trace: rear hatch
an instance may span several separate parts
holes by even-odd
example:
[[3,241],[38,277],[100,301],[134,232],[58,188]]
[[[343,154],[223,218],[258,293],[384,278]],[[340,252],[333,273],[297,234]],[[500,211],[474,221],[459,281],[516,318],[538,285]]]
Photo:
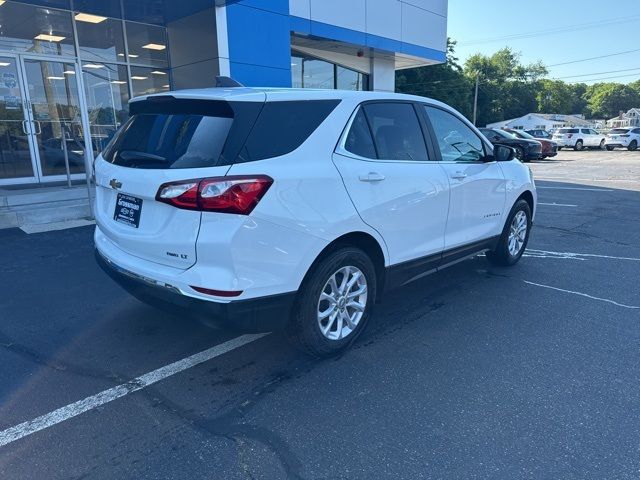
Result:
[[225,175],[264,103],[265,93],[255,92],[238,99],[224,99],[186,98],[164,95],[133,101],[130,106],[131,116],[96,161],[96,220],[101,231],[122,250],[139,258],[186,270],[196,262],[196,243],[200,227],[201,212],[177,207],[155,200],[160,188],[164,184]]
[[570,139],[575,135],[579,134],[579,129],[573,128],[561,128],[555,132],[553,136],[553,140]]
[[623,128],[615,128],[617,129],[612,129],[608,134],[607,136],[609,139],[616,140],[620,138],[621,137],[629,137],[629,129]]

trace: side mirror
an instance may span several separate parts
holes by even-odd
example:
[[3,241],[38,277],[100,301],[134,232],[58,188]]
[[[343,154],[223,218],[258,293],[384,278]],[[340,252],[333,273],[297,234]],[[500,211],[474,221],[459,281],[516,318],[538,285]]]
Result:
[[515,149],[511,148],[504,145],[495,145],[494,147],[493,156],[494,160],[499,162],[504,161],[509,161],[515,159]]

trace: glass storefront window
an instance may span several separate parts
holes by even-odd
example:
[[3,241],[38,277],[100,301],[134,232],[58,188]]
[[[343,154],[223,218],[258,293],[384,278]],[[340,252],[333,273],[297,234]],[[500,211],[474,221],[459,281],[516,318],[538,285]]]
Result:
[[84,142],[77,86],[75,64],[55,61],[33,60],[24,60],[25,74],[30,100],[35,133],[33,137],[36,142],[43,176],[64,175],[66,171],[66,163],[68,160],[70,173],[84,173]]
[[145,95],[169,91],[170,87],[169,72],[165,69],[131,66],[131,77],[133,92],[133,96]]
[[168,67],[168,56],[166,33],[164,28],[151,25],[141,24],[133,22],[126,22],[126,32],[129,52],[128,53],[130,63],[144,64],[161,67]]
[[71,16],[71,12],[36,7],[24,4],[11,2],[3,2],[0,6],[0,44],[3,50],[15,52],[27,52],[33,54],[56,55],[75,56],[74,39]]
[[124,42],[122,21],[99,16],[80,13],[76,13],[75,18],[81,59],[92,60],[100,62],[121,62],[125,60],[124,51]]
[[299,88],[321,88],[330,89],[334,88],[334,65],[328,62],[309,57],[301,57],[292,57],[292,86]]
[[350,90],[368,90],[368,75],[339,66],[336,67],[336,85],[337,89]]
[[101,64],[84,62],[82,70],[86,96],[94,155],[102,151],[115,132],[128,117],[128,110],[129,92],[126,65]]
[[322,60],[312,57],[296,54],[292,54],[291,60],[292,86],[295,88],[316,88],[331,89],[364,90],[368,90],[368,75]]
[[25,128],[25,116],[23,108],[23,94],[20,87],[15,57],[0,57],[0,116],[0,179],[12,178],[29,177],[33,176],[33,169],[30,154],[28,138]]

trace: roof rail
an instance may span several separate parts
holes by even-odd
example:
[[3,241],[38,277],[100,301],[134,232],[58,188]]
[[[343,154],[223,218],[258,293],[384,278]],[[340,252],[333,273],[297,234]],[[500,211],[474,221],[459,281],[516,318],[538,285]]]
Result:
[[245,86],[230,77],[226,76],[216,76],[216,82],[215,87],[224,87],[229,88],[229,87],[233,88],[238,87],[243,87]]

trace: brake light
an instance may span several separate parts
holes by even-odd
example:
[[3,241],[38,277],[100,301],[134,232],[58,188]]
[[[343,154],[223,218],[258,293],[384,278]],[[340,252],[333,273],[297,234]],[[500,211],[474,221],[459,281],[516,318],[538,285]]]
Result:
[[231,213],[249,215],[273,183],[273,179],[265,175],[256,175],[254,176],[234,176],[193,179],[176,182],[172,182],[161,185],[156,195],[156,200],[178,208],[208,212]]
[[569,133],[571,134],[567,134],[567,138],[572,138],[573,134]]

